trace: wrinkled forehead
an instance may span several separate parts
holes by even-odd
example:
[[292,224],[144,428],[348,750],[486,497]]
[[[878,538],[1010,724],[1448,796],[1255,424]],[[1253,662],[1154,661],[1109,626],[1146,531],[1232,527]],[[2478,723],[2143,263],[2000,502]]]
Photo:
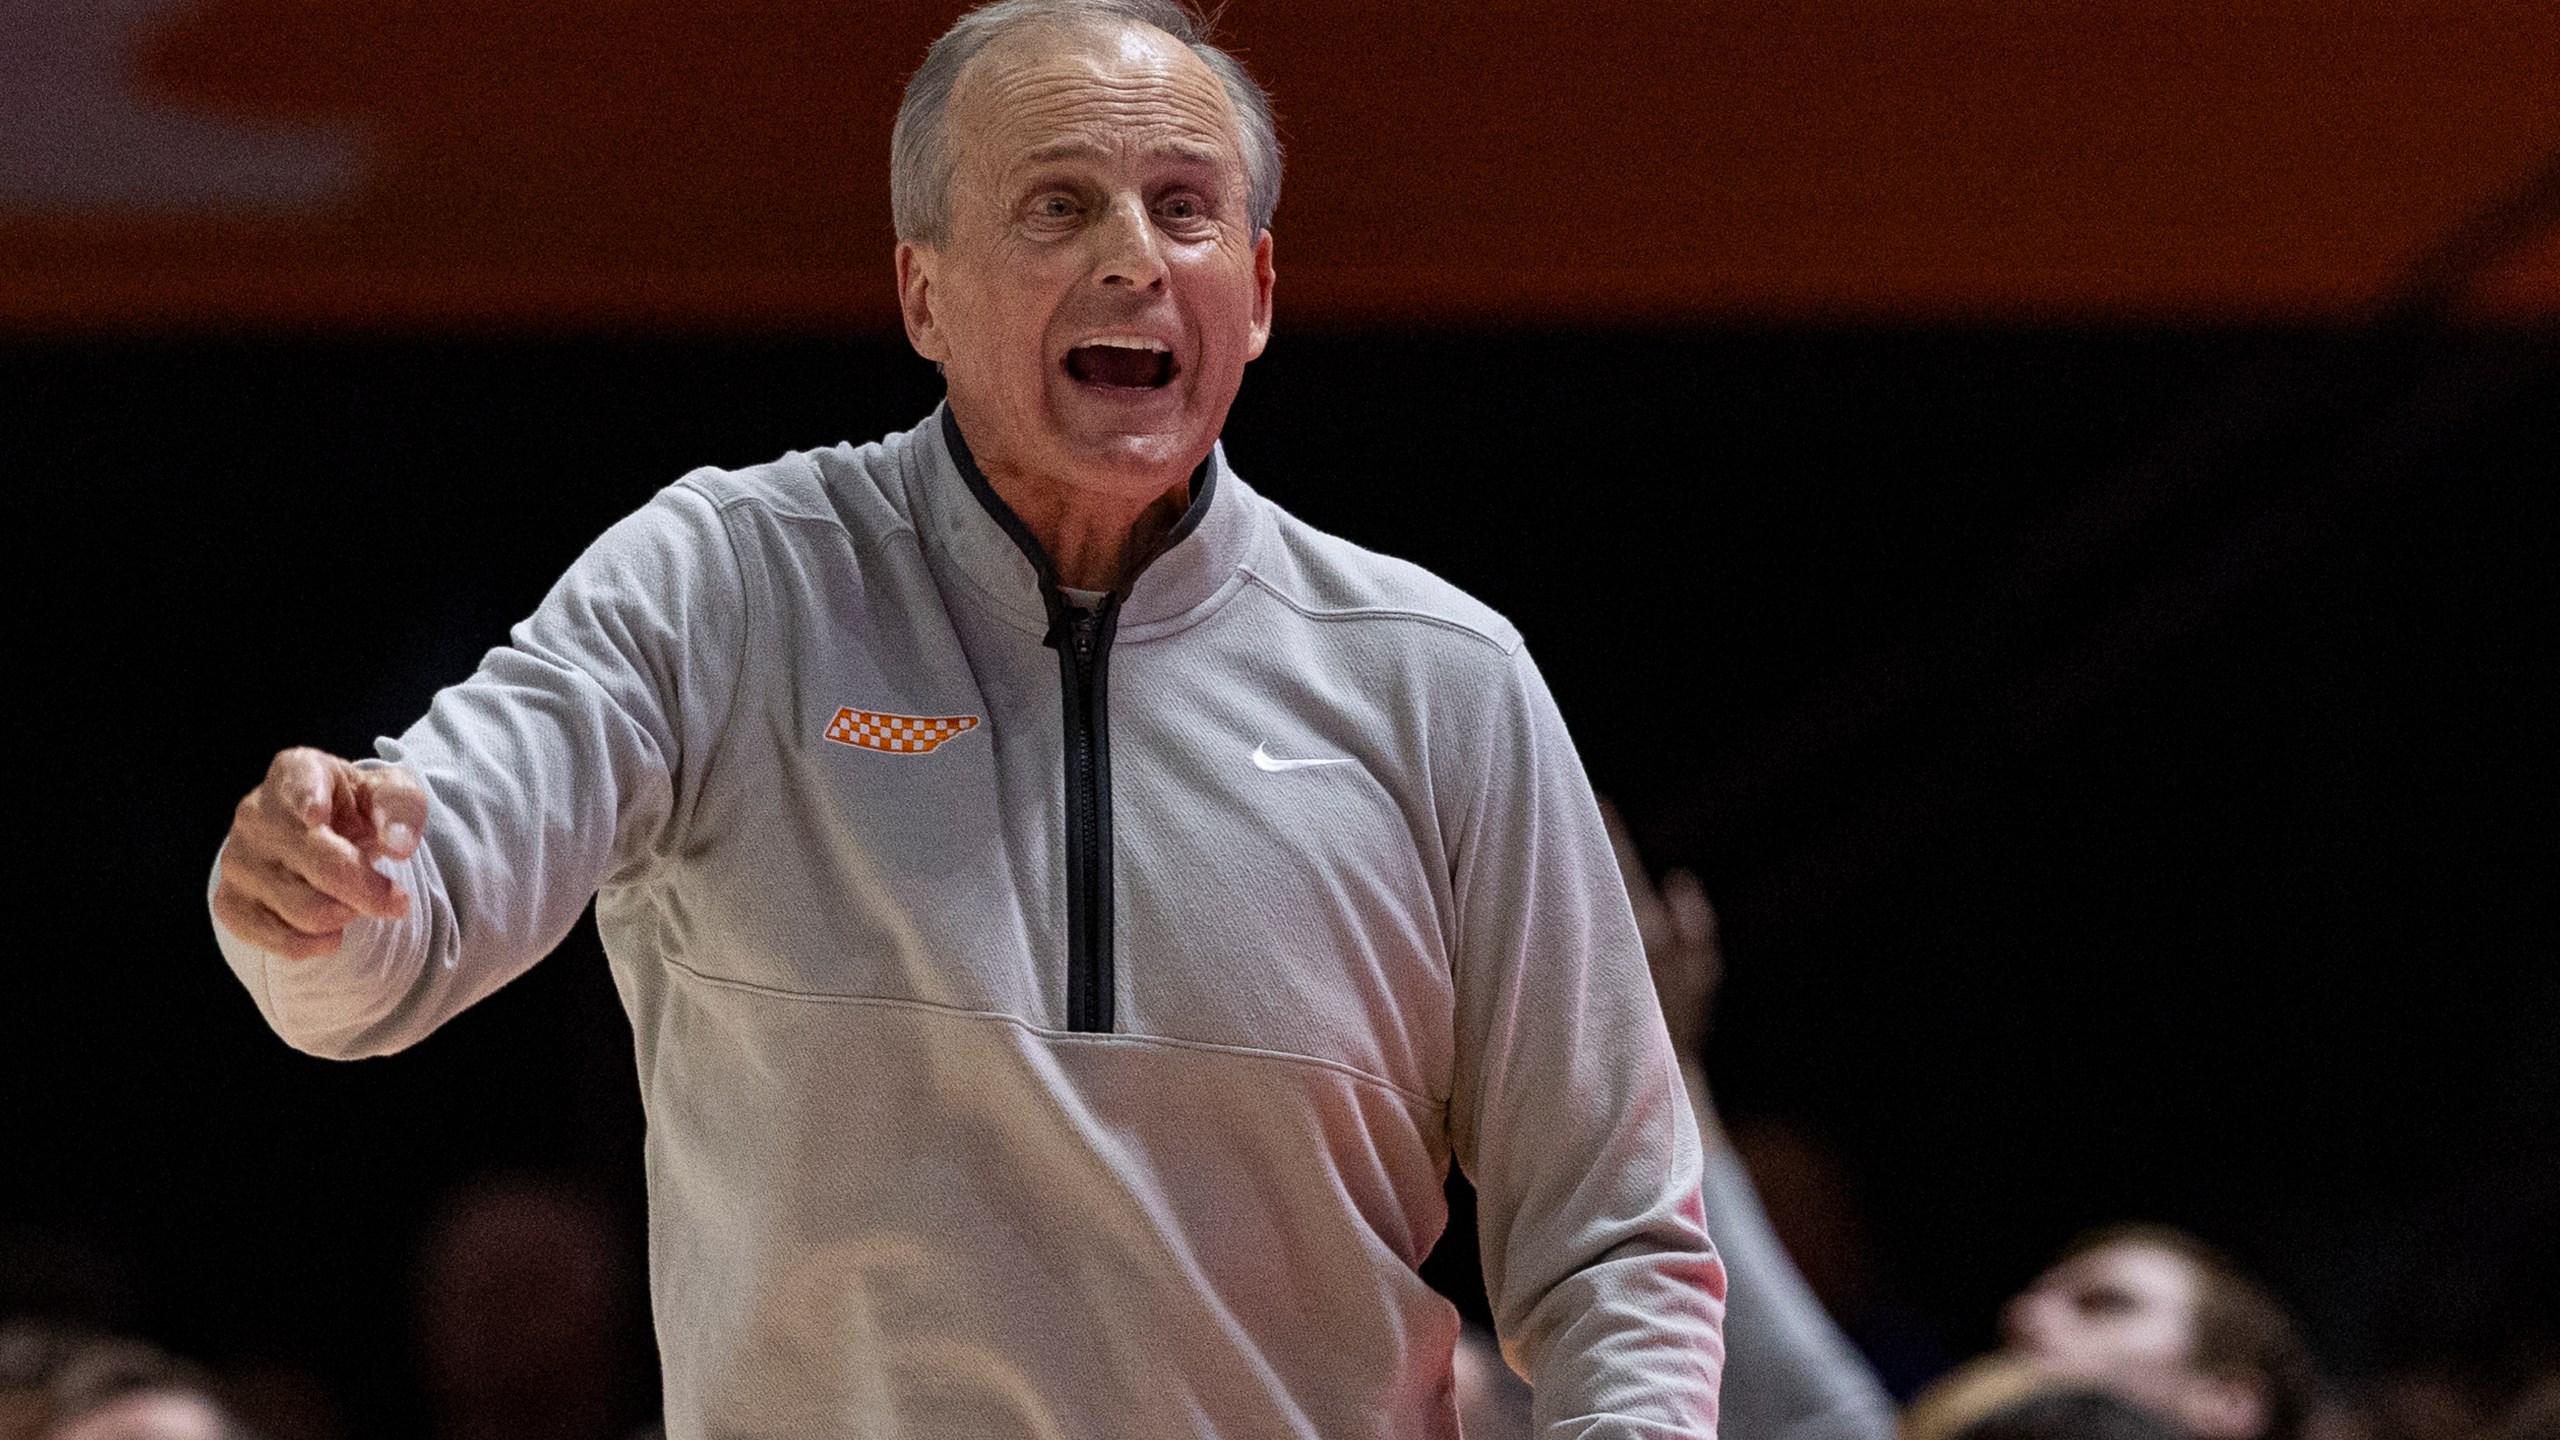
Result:
[[948,115],[963,171],[992,176],[1054,160],[1086,156],[1116,159],[1164,155],[1233,169],[1240,180],[1242,163],[1232,105],[1216,75],[1183,44],[1161,31],[1134,24],[1060,24],[1018,30],[992,43],[966,66],[954,90]]

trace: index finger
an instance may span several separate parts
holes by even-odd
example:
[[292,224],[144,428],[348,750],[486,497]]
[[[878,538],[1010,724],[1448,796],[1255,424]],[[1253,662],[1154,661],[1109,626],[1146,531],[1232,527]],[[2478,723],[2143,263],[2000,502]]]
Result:
[[263,785],[279,810],[300,819],[306,826],[326,826],[334,810],[338,762],[335,758],[310,747],[296,747],[279,752],[272,761]]

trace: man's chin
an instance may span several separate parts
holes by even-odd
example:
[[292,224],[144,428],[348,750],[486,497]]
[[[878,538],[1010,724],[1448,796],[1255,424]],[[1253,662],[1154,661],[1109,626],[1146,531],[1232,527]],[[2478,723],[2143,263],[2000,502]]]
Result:
[[1207,454],[1216,440],[1215,434],[1188,424],[1155,429],[1090,428],[1061,437],[1063,451],[1074,460],[1075,468],[1123,484],[1165,484],[1188,473]]

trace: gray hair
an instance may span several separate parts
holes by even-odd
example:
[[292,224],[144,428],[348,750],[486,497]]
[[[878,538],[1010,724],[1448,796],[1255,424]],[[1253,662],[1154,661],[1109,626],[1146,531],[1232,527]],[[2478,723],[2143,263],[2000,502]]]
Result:
[[981,51],[1008,33],[1044,25],[1122,23],[1152,27],[1182,43],[1219,78],[1236,116],[1237,138],[1246,173],[1248,210],[1254,235],[1267,228],[1278,203],[1282,167],[1281,146],[1269,97],[1238,60],[1208,40],[1211,25],[1181,0],[996,0],[963,14],[932,46],[908,84],[893,128],[891,166],[892,207],[896,233],[902,241],[938,247],[947,239],[950,184],[959,162],[949,143],[946,119],[949,101],[963,70]]

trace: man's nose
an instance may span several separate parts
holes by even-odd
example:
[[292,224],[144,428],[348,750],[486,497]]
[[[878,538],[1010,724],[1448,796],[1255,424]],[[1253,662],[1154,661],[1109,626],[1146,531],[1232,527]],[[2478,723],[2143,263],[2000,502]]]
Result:
[[1160,239],[1143,199],[1135,194],[1116,199],[1096,229],[1097,246],[1095,276],[1102,286],[1145,292],[1162,287],[1167,277]]

